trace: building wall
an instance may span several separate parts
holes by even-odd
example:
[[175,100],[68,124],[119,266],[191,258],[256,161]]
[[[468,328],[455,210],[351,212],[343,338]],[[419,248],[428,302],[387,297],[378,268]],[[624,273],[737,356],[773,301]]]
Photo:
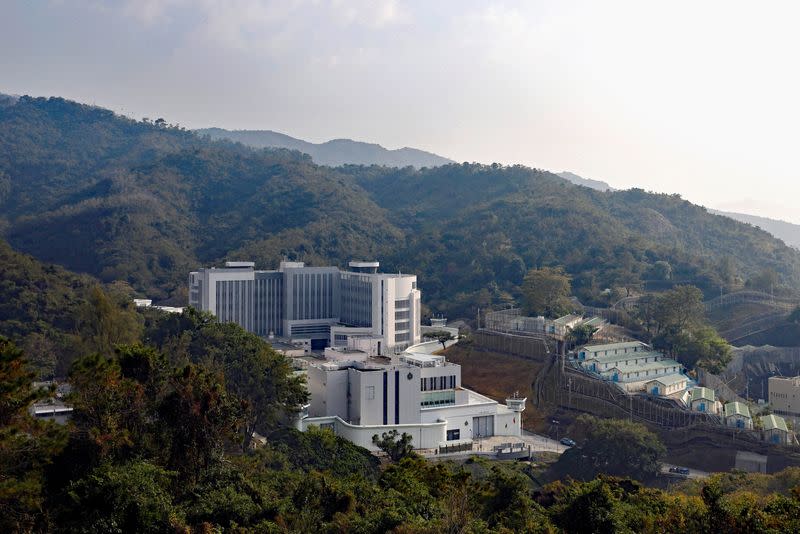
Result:
[[419,449],[435,449],[441,444],[446,444],[446,422],[437,422],[426,424],[374,425],[360,426],[349,424],[340,418],[335,417],[311,418],[303,419],[300,423],[301,430],[305,431],[312,426],[331,429],[335,434],[369,450],[375,451],[379,449],[372,443],[372,437],[393,430],[397,430],[399,434],[406,433],[411,436],[413,447]]
[[341,301],[340,306],[340,321],[348,326],[373,328],[373,295],[374,277],[366,274],[347,272],[342,272],[340,276]]
[[254,333],[262,337],[267,337],[271,334],[278,336],[283,336],[283,298],[284,294],[283,285],[283,276],[278,272],[255,272],[254,323]]
[[348,369],[326,370],[312,365],[307,371],[309,392],[311,397],[308,413],[310,417],[318,417],[338,415],[344,418],[350,417],[347,399],[348,375]]
[[773,410],[776,414],[796,417],[800,416],[800,378],[769,377],[768,382],[768,390],[769,402]]
[[782,444],[786,444],[790,443],[789,437],[788,433],[776,428],[764,432],[764,440],[770,443]]
[[[691,410],[698,412],[713,414],[719,414],[719,403],[715,401],[711,401],[703,399],[701,400],[696,400],[691,403]],[[700,410],[700,404],[704,404],[705,410]]]
[[420,370],[412,368],[389,368],[374,370],[349,369],[351,404],[350,422],[354,424],[368,425],[409,424],[420,422],[419,408],[420,404],[420,396],[418,388]]
[[[733,415],[725,418],[725,422],[726,426],[733,427],[738,427],[748,429],[752,429],[753,426],[752,419],[739,415]],[[738,423],[738,421],[741,421],[741,427]]]

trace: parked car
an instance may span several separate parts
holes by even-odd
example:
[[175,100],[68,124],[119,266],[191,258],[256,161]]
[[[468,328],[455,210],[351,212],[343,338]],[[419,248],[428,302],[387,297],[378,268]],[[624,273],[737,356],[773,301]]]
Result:
[[690,474],[690,470],[688,468],[676,466],[673,466],[669,468],[669,472],[687,476]]
[[569,438],[565,437],[560,439],[560,443],[566,446],[571,447],[575,446],[577,442]]

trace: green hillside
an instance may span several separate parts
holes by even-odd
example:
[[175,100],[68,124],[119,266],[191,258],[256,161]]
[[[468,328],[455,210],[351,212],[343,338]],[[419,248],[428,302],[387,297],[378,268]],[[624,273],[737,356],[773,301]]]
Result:
[[[586,303],[603,303],[612,298],[604,289],[614,289],[616,294],[651,284],[693,283],[712,295],[770,269],[776,272],[784,292],[800,289],[800,254],[757,228],[714,215],[675,196],[650,194],[640,190],[602,192],[573,185],[553,174],[520,166],[456,164],[421,170],[369,166],[318,167],[306,155],[282,149],[254,149],[224,141],[211,141],[161,121],[136,122],[108,111],[63,100],[25,97],[0,105],[0,231],[15,249],[106,281],[124,280],[141,294],[177,304],[185,303],[185,281],[188,270],[227,259],[255,259],[261,268],[275,267],[281,258],[342,265],[351,258],[377,258],[388,271],[418,272],[425,300],[435,311],[470,318],[477,308],[518,298],[524,272],[538,266],[563,265],[572,276],[574,293]],[[653,269],[656,262],[668,262],[672,270],[669,281]]]

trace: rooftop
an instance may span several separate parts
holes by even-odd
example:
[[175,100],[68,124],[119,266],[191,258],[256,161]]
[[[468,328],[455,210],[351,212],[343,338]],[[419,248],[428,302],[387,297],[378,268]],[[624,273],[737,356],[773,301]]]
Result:
[[447,363],[444,356],[420,353],[403,353],[399,358],[401,362],[403,362],[420,367],[437,367],[445,365]]
[[729,417],[735,415],[739,415],[747,418],[751,418],[750,410],[746,404],[739,402],[731,402],[724,405],[724,413],[725,417]]
[[566,325],[575,321],[583,319],[581,315],[575,315],[569,314],[571,315],[567,315],[557,318],[552,322],[559,325]]
[[650,382],[657,382],[665,386],[668,386],[676,384],[687,381],[687,377],[682,374],[676,373],[659,377],[649,381]]
[[680,369],[681,364],[675,360],[667,359],[663,359],[663,360],[639,364],[629,364],[627,365],[619,363],[610,369],[605,369],[601,372],[606,372],[615,369],[623,373],[647,371],[669,367],[678,366]]
[[790,432],[783,417],[777,416],[773,414],[763,416],[760,418],[762,426],[765,431],[776,429],[785,432]]
[[691,402],[698,400],[707,400],[713,402],[715,401],[715,394],[714,390],[709,388],[703,387],[695,387],[690,390]]
[[596,352],[610,350],[631,348],[638,347],[647,347],[649,346],[640,341],[632,341],[628,342],[622,342],[609,344],[591,345],[584,346],[582,350],[589,352]]
[[595,360],[601,363],[608,363],[629,360],[633,358],[663,357],[662,353],[655,351],[638,351],[634,353],[618,354],[598,355],[587,357],[586,361]]
[[773,381],[789,381],[793,382],[795,386],[800,386],[800,376],[792,377],[787,377],[771,376],[773,377],[769,377],[768,381],[772,382]]

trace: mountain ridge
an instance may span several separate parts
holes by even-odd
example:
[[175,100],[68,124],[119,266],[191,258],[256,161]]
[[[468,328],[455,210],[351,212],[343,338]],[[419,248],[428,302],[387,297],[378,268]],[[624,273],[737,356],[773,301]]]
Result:
[[438,166],[453,163],[453,160],[423,150],[407,147],[396,149],[388,149],[378,144],[342,138],[332,139],[322,143],[314,143],[270,130],[228,130],[220,128],[206,128],[195,130],[199,135],[207,135],[213,140],[225,139],[256,148],[282,148],[299,151],[309,155],[316,164],[336,167],[349,164],[364,165],[381,165],[395,167],[411,166],[417,168]]
[[[344,265],[353,258],[378,258],[386,271],[416,272],[428,307],[452,317],[473,317],[476,309],[512,303],[520,299],[523,276],[531,268],[560,265],[572,277],[573,293],[586,304],[605,305],[608,298],[649,284],[657,274],[656,263],[669,262],[674,280],[693,283],[711,295],[772,269],[784,290],[800,291],[800,253],[759,229],[713,214],[674,195],[657,195],[640,190],[602,191],[576,186],[551,172],[517,165],[448,164],[424,169],[350,165],[336,168],[316,165],[309,156],[289,149],[256,149],[226,140],[215,141],[177,127],[129,119],[105,110],[57,98],[21,98],[13,105],[0,107],[0,234],[17,250],[106,282],[125,281],[137,292],[165,303],[186,304],[186,273],[201,266],[217,265],[228,259],[253,259],[261,268],[275,267],[283,257],[316,265]],[[662,287],[672,280],[656,280]]]

